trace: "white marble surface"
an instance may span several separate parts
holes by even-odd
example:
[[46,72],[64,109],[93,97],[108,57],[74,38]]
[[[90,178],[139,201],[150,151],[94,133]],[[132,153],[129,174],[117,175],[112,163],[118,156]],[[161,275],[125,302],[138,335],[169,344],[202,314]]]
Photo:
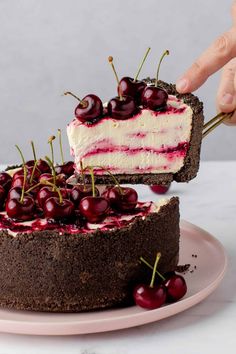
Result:
[[[169,194],[179,195],[181,202],[181,217],[206,229],[221,241],[227,251],[229,259],[228,270],[224,279],[219,288],[203,302],[188,310],[173,317],[151,324],[131,329],[101,334],[63,337],[46,337],[0,334],[0,354],[46,354],[54,352],[58,354],[139,354],[143,353],[154,354],[158,353],[181,354],[209,353],[221,354],[223,348],[227,348],[227,354],[235,353],[236,341],[235,331],[236,327],[236,279],[235,275],[236,265],[236,162],[202,162],[198,177],[189,184],[174,184]],[[150,193],[148,188],[140,187],[142,197],[156,199],[156,195]]]

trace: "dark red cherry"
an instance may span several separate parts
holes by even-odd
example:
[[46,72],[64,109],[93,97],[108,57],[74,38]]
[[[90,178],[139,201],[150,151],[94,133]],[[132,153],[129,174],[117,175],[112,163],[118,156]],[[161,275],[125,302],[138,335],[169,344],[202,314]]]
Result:
[[65,187],[66,185],[67,176],[63,173],[59,174],[56,176],[56,185],[59,187]]
[[62,173],[66,175],[68,177],[73,175],[74,173],[74,163],[73,161],[69,161],[63,164],[64,165],[59,165],[55,166],[55,170],[57,174],[61,174]]
[[43,173],[45,174],[41,174],[41,176],[39,178],[39,182],[42,183],[44,182],[42,181],[49,181],[49,182],[53,181],[53,177],[52,174],[48,173]]
[[116,187],[111,188],[107,191],[106,195],[112,207],[113,208],[118,210],[125,211],[131,210],[135,208],[137,204],[138,199],[138,195],[136,191],[132,188],[128,187],[120,187],[114,186]]
[[6,192],[4,188],[0,185],[0,209],[1,211],[3,207],[5,202],[6,196]]
[[6,203],[6,210],[7,214],[10,218],[17,219],[17,220],[24,221],[32,219],[35,207],[35,203],[33,198],[29,196],[24,196],[23,200],[21,203],[19,198],[12,199],[8,199]]
[[108,108],[108,113],[110,117],[120,120],[123,120],[132,117],[137,110],[137,108],[135,102],[133,98],[129,96],[122,96],[122,99],[119,97],[112,98],[108,103],[107,110]]
[[170,184],[168,185],[154,185],[150,186],[150,188],[154,193],[159,194],[163,194],[167,193],[170,188]]
[[89,197],[84,197],[81,201],[79,207],[79,209],[82,215],[91,223],[97,223],[103,221],[107,215],[109,211],[110,207],[109,202],[106,198],[102,197],[98,197],[88,196]]
[[8,193],[7,198],[8,200],[13,199],[20,199],[22,194],[22,188],[20,187],[14,187],[10,189]]
[[133,292],[133,295],[136,305],[146,309],[155,309],[160,307],[165,303],[166,299],[166,290],[165,286],[161,284],[161,285],[151,287],[145,284],[141,284],[136,286]]
[[[13,188],[14,187],[20,187],[22,188],[24,184],[24,177],[23,175],[19,175],[15,177],[14,176],[11,187]],[[30,187],[29,180],[27,177],[25,185],[25,190],[29,189]]]
[[48,199],[47,199],[45,203],[44,204],[43,209],[45,217],[52,219],[61,219],[68,218],[72,216],[74,212],[74,205],[71,201],[67,199],[63,199],[61,203],[59,197],[52,197]]
[[[15,173],[13,176],[13,181],[20,176],[24,176],[24,169],[22,168],[16,172]],[[27,167],[27,177],[30,178],[31,178],[33,171],[34,168],[32,166],[28,166],[30,167]],[[38,179],[39,178],[41,174],[39,170],[36,168],[34,171],[34,179]]]
[[134,81],[134,79],[129,77],[124,77],[120,80],[118,88],[118,95],[130,96],[134,98],[135,102],[138,104],[140,104],[141,100],[141,96],[145,87],[147,86],[145,82],[143,81],[138,80]]
[[182,298],[186,293],[187,291],[187,286],[184,278],[180,275],[175,274],[171,276],[164,282],[165,287],[166,285],[167,293],[167,301],[170,302],[175,302]]
[[12,177],[7,173],[5,172],[1,172],[0,175],[0,184],[4,189],[6,192],[10,189],[12,181]]
[[[37,169],[42,173],[50,173],[51,170],[50,167],[46,161],[42,159],[39,159],[37,162]],[[33,167],[35,163],[35,161],[34,160],[30,160],[26,162],[26,166],[29,167]]]
[[[71,189],[70,198],[72,200],[76,207],[79,206],[80,201],[85,197],[90,196],[93,194],[92,187],[91,185],[87,185],[80,184],[76,185]],[[95,190],[96,196],[99,196],[99,192],[97,188],[95,186]]]
[[58,193],[55,191],[52,190],[54,189],[50,186],[44,186],[38,191],[37,196],[37,200],[40,207],[43,208],[44,205],[47,200],[52,197],[58,197]]
[[148,108],[155,111],[166,106],[168,97],[168,93],[163,89],[159,87],[151,86],[147,86],[142,93],[141,102],[144,108]]
[[103,112],[103,105],[101,99],[97,96],[93,94],[89,94],[83,98],[75,110],[75,114],[76,118],[82,122],[88,122],[98,118],[102,116]]

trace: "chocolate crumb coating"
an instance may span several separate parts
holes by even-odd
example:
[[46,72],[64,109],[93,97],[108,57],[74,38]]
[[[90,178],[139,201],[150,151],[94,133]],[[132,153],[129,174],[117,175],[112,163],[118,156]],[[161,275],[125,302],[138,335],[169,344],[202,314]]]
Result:
[[91,233],[61,234],[57,231],[35,231],[30,234],[20,233],[14,236],[8,234],[7,230],[0,230],[0,306],[13,309],[54,312],[76,312],[131,305],[133,304],[132,294],[133,288],[136,284],[142,282],[149,283],[151,275],[150,269],[140,263],[139,259],[142,255],[149,263],[154,264],[156,253],[161,252],[162,256],[157,269],[163,273],[175,270],[179,257],[179,203],[178,198],[171,198],[169,203],[161,207],[158,213],[150,213],[145,219],[138,217],[127,226],[110,230],[97,230]]
[[[115,174],[115,176],[119,182],[119,183],[156,185],[154,184],[169,185],[172,181],[183,182],[188,182],[196,176],[199,168],[200,154],[202,138],[202,133],[204,120],[203,111],[203,105],[196,96],[190,93],[186,94],[180,94],[177,92],[174,84],[169,84],[162,81],[158,81],[158,86],[165,89],[169,95],[174,95],[178,98],[182,99],[185,103],[191,107],[193,111],[191,136],[188,151],[184,161],[184,164],[180,171],[176,173],[162,173],[158,174],[152,173],[124,174]],[[113,182],[109,175],[95,175],[95,182],[98,184],[108,184]],[[155,82],[155,79],[146,78],[144,81],[150,84]],[[86,183],[90,183],[91,177],[86,174]],[[81,182],[81,177],[78,173],[76,176],[79,182]]]

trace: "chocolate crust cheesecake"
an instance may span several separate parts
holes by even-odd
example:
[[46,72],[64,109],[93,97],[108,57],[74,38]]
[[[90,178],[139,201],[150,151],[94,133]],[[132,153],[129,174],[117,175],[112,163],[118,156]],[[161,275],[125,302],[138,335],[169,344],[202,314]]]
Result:
[[104,220],[99,227],[95,225],[79,226],[68,224],[52,223],[36,220],[29,222],[16,223],[6,218],[5,214],[1,212],[0,249],[0,307],[24,310],[59,312],[77,312],[121,306],[127,306],[133,304],[132,291],[135,284],[146,281],[147,277],[150,277],[150,271],[141,265],[139,260],[141,255],[152,264],[155,259],[156,251],[161,252],[162,256],[158,268],[160,272],[164,273],[174,270],[178,264],[179,252],[179,205],[178,198],[171,198],[170,201],[165,200],[156,205],[152,203],[139,203],[131,216],[117,220],[117,215]]
[[[120,183],[141,184],[146,184],[150,185],[157,184],[167,185],[173,181],[182,182],[187,182],[194,178],[198,173],[204,119],[203,112],[203,105],[194,94],[179,94],[173,84],[169,84],[159,80],[158,87],[166,92],[168,96],[166,105],[155,111],[139,106],[139,111],[130,118],[123,120],[116,120],[108,114],[95,123],[87,124],[75,119],[69,124],[67,130],[71,151],[75,161],[75,173],[77,180],[81,181],[81,162],[84,166],[91,165],[99,167],[95,171],[95,179],[97,184],[109,184],[112,180],[111,176],[104,171],[99,166],[107,168],[112,172]],[[147,79],[143,81],[151,88],[154,83],[155,79]],[[90,177],[87,173],[86,182],[90,182]]]

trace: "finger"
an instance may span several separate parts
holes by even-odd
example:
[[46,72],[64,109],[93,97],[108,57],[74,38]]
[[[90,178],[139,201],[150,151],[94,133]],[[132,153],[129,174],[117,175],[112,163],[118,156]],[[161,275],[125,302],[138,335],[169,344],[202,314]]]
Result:
[[233,22],[233,26],[236,26],[236,1],[233,1],[233,3],[231,9],[231,14]]
[[221,68],[230,60],[236,55],[236,29],[232,28],[231,30],[225,33],[218,38],[195,62],[185,73],[182,78],[177,81],[176,86],[177,90],[181,93],[191,92],[194,91],[202,85],[206,81],[208,77]]
[[[234,111],[236,108],[236,58],[235,58],[230,61],[230,62],[226,64],[222,71],[221,79],[220,82],[217,94],[217,107],[218,111],[227,113],[230,112]],[[234,114],[230,119],[230,120],[225,121],[226,124],[235,124],[236,122],[236,114]]]

